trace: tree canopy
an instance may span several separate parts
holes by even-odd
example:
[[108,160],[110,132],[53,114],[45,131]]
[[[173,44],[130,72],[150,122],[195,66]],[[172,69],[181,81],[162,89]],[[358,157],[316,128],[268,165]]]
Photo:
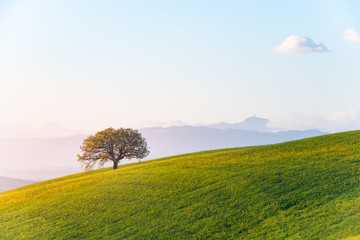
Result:
[[130,128],[122,128],[118,129],[108,128],[98,132],[94,135],[90,136],[84,140],[80,148],[83,155],[77,154],[78,160],[86,170],[91,170],[97,163],[101,168],[106,162],[113,161],[113,169],[117,169],[119,162],[125,158],[130,159],[134,158],[139,159],[146,157],[149,153],[146,141],[138,131]]

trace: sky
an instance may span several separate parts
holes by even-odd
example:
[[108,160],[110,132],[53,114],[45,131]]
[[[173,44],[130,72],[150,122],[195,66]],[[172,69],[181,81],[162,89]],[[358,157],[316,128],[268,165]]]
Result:
[[240,122],[253,115],[270,119],[274,127],[281,129],[318,129],[332,132],[359,129],[360,125],[360,5],[358,1],[313,0],[293,1],[187,1],[53,0],[2,0],[0,7],[0,133],[6,129],[17,129],[42,128],[46,130],[50,125],[81,132],[97,131],[109,127],[133,127],[160,126],[183,123],[188,124],[209,124],[219,122]]

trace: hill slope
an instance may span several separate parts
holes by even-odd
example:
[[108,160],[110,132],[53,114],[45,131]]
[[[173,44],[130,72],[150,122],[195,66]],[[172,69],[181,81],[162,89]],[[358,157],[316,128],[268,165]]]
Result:
[[280,144],[203,152],[120,166],[118,170],[103,169],[65,177],[35,184],[0,194],[0,220],[2,227],[0,239],[152,239],[327,239],[356,239],[360,232],[360,131],[328,135]]

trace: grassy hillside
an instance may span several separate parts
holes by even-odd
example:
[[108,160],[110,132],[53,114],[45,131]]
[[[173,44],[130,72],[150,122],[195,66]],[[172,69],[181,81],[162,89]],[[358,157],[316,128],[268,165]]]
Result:
[[103,169],[65,177],[35,184],[0,194],[0,220],[1,224],[0,239],[176,239],[360,239],[360,147],[360,131],[353,131],[273,145],[212,151],[178,156],[151,161],[121,166],[118,170]]

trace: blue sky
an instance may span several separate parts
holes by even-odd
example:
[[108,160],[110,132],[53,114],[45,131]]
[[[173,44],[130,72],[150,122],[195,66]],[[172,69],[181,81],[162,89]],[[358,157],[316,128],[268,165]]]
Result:
[[[8,1],[0,2],[0,109],[1,115],[0,126],[55,123],[67,128],[89,131],[96,131],[109,126],[118,127],[124,126],[137,127],[170,124],[180,121],[190,124],[226,122],[239,122],[253,114],[273,120],[274,127],[299,129],[314,128],[330,131],[360,129],[360,80],[360,45],[356,33],[360,31],[360,4],[356,1],[108,1],[75,0],[43,1]],[[298,45],[290,51],[288,45],[297,44],[307,37],[316,44],[321,43],[330,51],[316,52],[300,49]],[[343,34],[349,29],[354,30],[355,41],[344,41]]]

